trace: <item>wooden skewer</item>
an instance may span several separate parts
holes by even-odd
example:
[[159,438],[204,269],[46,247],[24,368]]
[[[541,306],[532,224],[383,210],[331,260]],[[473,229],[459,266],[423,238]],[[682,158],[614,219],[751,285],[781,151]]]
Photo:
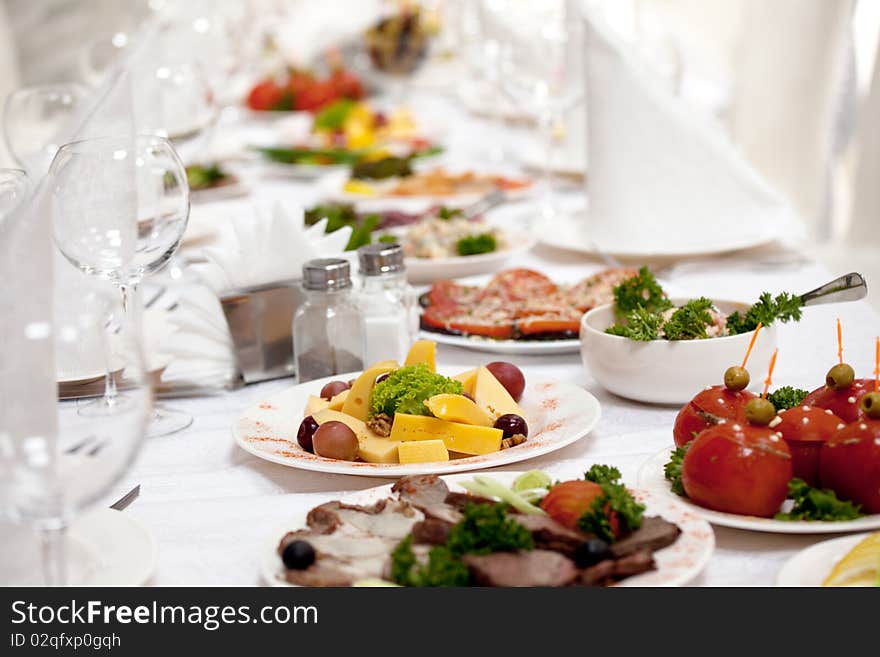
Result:
[[769,391],[770,386],[772,383],[772,376],[775,366],[777,358],[778,352],[778,348],[774,350],[769,363],[768,372],[767,378],[764,380],[765,386],[762,395],[761,394],[762,399],[765,399]]
[[762,323],[760,321],[756,327],[754,331],[748,346],[747,351],[743,360],[741,368],[745,368],[757,338],[758,334],[762,327]]

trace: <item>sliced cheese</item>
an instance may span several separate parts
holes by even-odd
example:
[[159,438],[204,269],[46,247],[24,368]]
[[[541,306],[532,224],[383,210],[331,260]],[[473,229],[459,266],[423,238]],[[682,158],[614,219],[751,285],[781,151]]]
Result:
[[515,414],[525,418],[523,411],[503,386],[486,367],[480,367],[477,372],[473,394],[476,404],[494,419],[506,414]]
[[398,441],[376,436],[367,436],[362,439],[359,438],[359,456],[364,461],[372,463],[398,463]]
[[397,361],[382,361],[373,365],[362,373],[353,384],[342,406],[342,412],[363,421],[367,420],[369,405],[369,399],[377,377],[398,368]]
[[314,415],[330,406],[331,402],[318,396],[310,395],[304,413],[305,416]]
[[331,410],[329,408],[316,413],[313,417],[319,426],[320,425],[330,421],[336,421],[341,422],[347,426],[360,438],[361,436],[374,435],[367,427],[364,421],[342,412]]
[[423,364],[427,366],[431,372],[436,372],[436,343],[429,340],[417,340],[412,345],[407,355],[404,366],[409,366],[419,364]]
[[443,441],[441,440],[425,440],[421,441],[409,441],[399,443],[398,448],[399,461],[401,464],[414,463],[423,463],[449,460],[449,453]]
[[391,440],[408,441],[442,440],[447,450],[472,455],[491,453],[500,449],[503,432],[499,429],[462,424],[425,416],[396,413],[394,419],[390,436]]
[[329,404],[328,408],[337,411],[341,411],[344,404],[350,392],[350,389],[346,389],[331,398],[328,403]]
[[493,426],[494,421],[487,413],[468,398],[457,394],[439,394],[433,396],[425,401],[427,407],[435,417],[448,421],[480,426]]
[[475,368],[451,377],[454,380],[461,382],[463,387],[463,392],[464,392],[473,396],[474,392],[474,388],[477,372],[478,370]]

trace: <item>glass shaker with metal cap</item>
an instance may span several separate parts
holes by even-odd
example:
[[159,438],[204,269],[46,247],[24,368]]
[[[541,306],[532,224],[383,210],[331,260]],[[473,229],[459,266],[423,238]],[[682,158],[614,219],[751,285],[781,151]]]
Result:
[[297,310],[293,319],[293,347],[298,379],[301,383],[320,378],[363,369],[364,351],[363,317],[352,295],[352,284],[348,260],[336,258],[309,260],[303,267],[302,285],[306,295],[305,301]]
[[363,246],[358,251],[361,279],[361,289],[358,296],[358,304],[364,318],[365,351],[364,356],[365,362],[371,363],[383,360],[396,360],[403,362],[417,327],[417,318],[414,314],[415,305],[412,291],[406,280],[403,250],[399,243],[379,243]]

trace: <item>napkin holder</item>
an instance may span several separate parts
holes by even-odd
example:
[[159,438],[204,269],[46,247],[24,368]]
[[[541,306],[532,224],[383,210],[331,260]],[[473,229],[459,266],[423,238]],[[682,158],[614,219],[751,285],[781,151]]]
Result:
[[299,279],[291,280],[227,291],[220,298],[221,303],[233,341],[238,369],[245,384],[295,375],[292,340],[292,321],[294,313],[305,298]]

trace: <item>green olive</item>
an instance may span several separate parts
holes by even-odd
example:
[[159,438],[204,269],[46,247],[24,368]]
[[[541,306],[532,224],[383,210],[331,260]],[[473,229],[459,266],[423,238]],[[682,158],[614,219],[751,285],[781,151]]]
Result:
[[853,383],[855,376],[854,370],[849,364],[841,363],[832,367],[826,376],[826,384],[830,387],[839,390],[847,388]]
[[773,404],[768,400],[760,397],[750,400],[745,407],[745,412],[747,420],[753,424],[760,425],[766,425],[770,423],[776,415],[776,410]]
[[860,403],[861,408],[865,413],[869,417],[873,419],[880,419],[880,393],[876,392],[870,392],[863,396]]
[[724,378],[724,383],[727,388],[733,391],[740,391],[746,388],[750,382],[750,376],[748,372],[744,367],[738,366],[731,366],[725,371]]

